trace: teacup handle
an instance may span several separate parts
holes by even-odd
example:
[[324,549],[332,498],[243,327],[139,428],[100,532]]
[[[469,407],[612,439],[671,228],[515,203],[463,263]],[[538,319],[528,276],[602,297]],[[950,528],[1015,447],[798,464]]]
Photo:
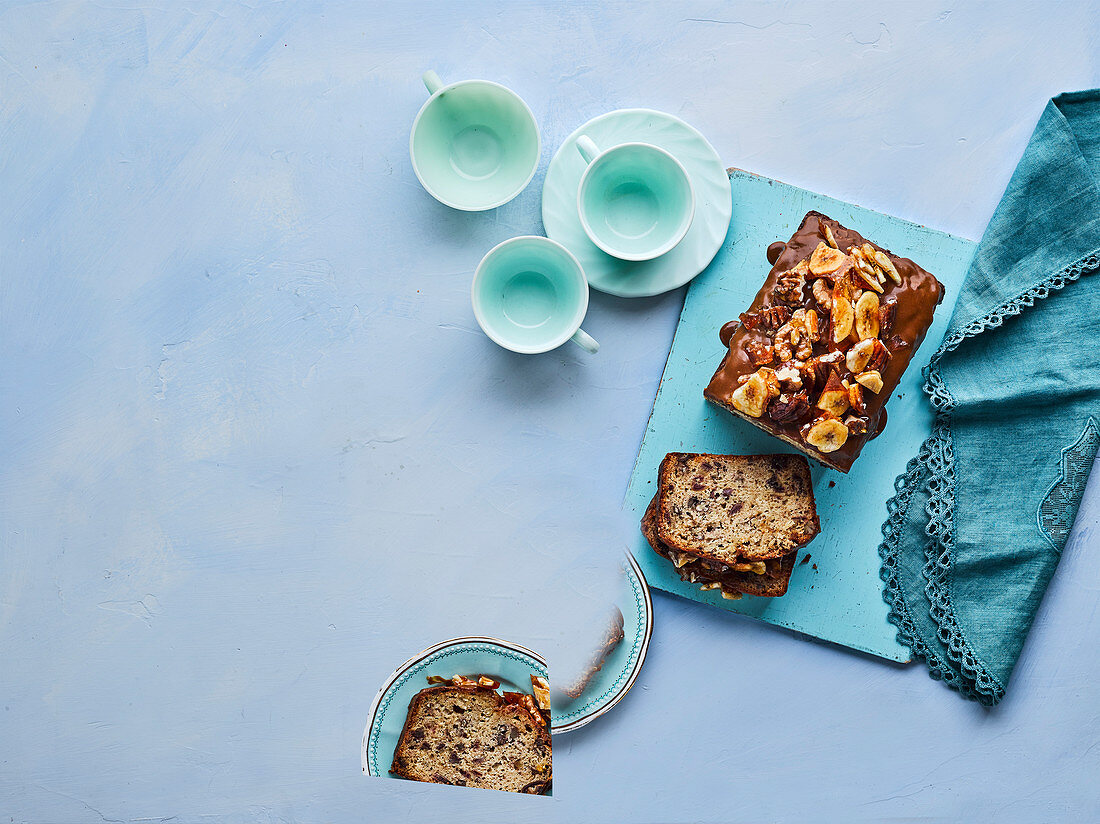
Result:
[[586,163],[590,163],[600,154],[600,150],[593,140],[586,135],[582,135],[577,138],[576,145],[579,151]]
[[582,329],[578,328],[576,332],[571,336],[571,340],[587,352],[591,354],[597,353],[599,349],[599,343]]
[[434,95],[444,85],[439,76],[434,70],[428,70],[422,75],[422,79],[430,95]]

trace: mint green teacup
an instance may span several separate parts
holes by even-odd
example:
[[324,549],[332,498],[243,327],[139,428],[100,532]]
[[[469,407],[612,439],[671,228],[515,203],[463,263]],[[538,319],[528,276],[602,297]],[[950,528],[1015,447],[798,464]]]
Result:
[[414,122],[410,139],[410,154],[415,173],[426,190],[445,205],[468,211],[481,211],[497,207],[513,199],[532,179],[540,157],[540,141],[536,121],[530,109],[515,93],[503,86],[489,81],[473,80],[444,85],[434,71],[428,71],[422,77],[431,96],[421,109]]
[[656,258],[674,248],[686,234],[694,218],[695,202],[693,189],[684,167],[668,151],[646,143],[626,143],[602,150],[586,135],[581,135],[575,144],[588,165],[581,179],[578,195],[578,209],[582,225],[589,238],[605,252],[621,259],[639,261]]
[[483,330],[496,344],[516,352],[530,354],[550,351],[570,339],[592,354],[599,349],[599,344],[579,327],[587,311],[589,289],[583,270],[576,258],[562,245],[545,237],[521,236],[504,241],[492,249],[483,259],[475,272],[472,288],[473,313]]

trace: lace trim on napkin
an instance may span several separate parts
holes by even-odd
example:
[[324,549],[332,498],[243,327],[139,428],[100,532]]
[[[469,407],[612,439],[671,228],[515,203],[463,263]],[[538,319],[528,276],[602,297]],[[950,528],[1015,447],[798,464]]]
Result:
[[1060,474],[1042,500],[1037,511],[1038,528],[1056,551],[1061,552],[1065,545],[1084,492],[1085,486],[1100,444],[1100,430],[1095,419],[1090,416],[1080,437],[1071,445],[1062,450],[1059,464]]
[[[924,370],[924,390],[937,414],[932,433],[895,483],[896,494],[887,504],[888,518],[883,527],[884,540],[879,550],[882,561],[881,576],[885,584],[883,596],[890,608],[889,620],[898,627],[898,640],[926,662],[932,677],[941,680],[966,696],[988,706],[997,703],[1004,696],[1004,687],[975,654],[958,626],[948,584],[954,540],[954,501],[955,479],[950,414],[956,402],[934,368],[938,361],[968,338],[1001,326],[1006,318],[1017,316],[1040,300],[1100,268],[1100,248],[1079,259],[1051,277],[985,315],[963,326],[947,336]],[[925,562],[922,574],[926,581],[925,592],[929,602],[929,614],[938,626],[937,635],[947,654],[947,662],[922,639],[903,595],[898,577],[900,533],[915,489],[928,489]]]

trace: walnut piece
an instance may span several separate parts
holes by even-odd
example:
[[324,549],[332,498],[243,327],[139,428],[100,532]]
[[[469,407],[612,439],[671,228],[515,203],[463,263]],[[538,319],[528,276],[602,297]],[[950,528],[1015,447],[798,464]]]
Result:
[[790,269],[777,275],[776,284],[773,290],[773,296],[782,303],[794,305],[800,304],[803,299],[803,290],[809,270],[807,261],[803,260]]
[[775,375],[781,386],[782,391],[787,392],[795,392],[803,388],[805,364],[800,361],[793,360],[781,363],[776,370]]
[[[812,347],[813,339],[808,325],[807,310],[801,308],[794,313],[789,321],[777,331],[774,340],[775,353],[783,361],[791,360],[797,355],[798,359],[803,360],[809,359],[813,355]],[[815,332],[817,328],[816,313],[814,313],[813,322]]]
[[741,313],[740,324],[751,331],[765,331],[774,332],[790,319],[793,310],[786,306],[772,306],[755,313]]

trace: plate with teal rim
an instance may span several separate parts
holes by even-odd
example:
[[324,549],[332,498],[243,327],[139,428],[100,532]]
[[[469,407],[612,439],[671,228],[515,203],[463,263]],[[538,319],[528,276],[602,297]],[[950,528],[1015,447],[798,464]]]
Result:
[[[567,247],[578,259],[592,288],[621,297],[653,296],[683,286],[704,270],[721,248],[729,228],[732,211],[731,189],[725,166],[715,150],[701,133],[674,115],[648,109],[625,109],[610,112],[588,121],[567,137],[549,164],[543,188],[542,213],[545,235]],[[696,201],[695,216],[686,235],[670,252],[648,261],[628,261],[611,256],[594,244],[585,232],[580,219],[578,201],[579,184],[587,165],[575,144],[580,135],[587,135],[602,149],[629,142],[650,143],[670,153],[681,163],[690,178]]]
[[520,645],[490,637],[472,636],[448,640],[428,648],[407,661],[383,684],[371,706],[362,742],[361,761],[363,772],[369,775],[396,778],[389,771],[411,700],[420,691],[428,686],[427,676],[439,676],[448,679],[457,674],[463,675],[484,674],[499,680],[501,690],[531,693],[531,674],[549,679],[547,665],[540,655]]
[[560,691],[554,690],[555,701],[552,710],[552,732],[556,734],[575,730],[594,720],[615,706],[628,692],[636,680],[644,662],[653,630],[652,601],[648,585],[640,567],[632,555],[627,554],[623,566],[624,573],[621,590],[615,600],[624,618],[624,638],[609,655],[582,693],[575,699],[562,699]]

